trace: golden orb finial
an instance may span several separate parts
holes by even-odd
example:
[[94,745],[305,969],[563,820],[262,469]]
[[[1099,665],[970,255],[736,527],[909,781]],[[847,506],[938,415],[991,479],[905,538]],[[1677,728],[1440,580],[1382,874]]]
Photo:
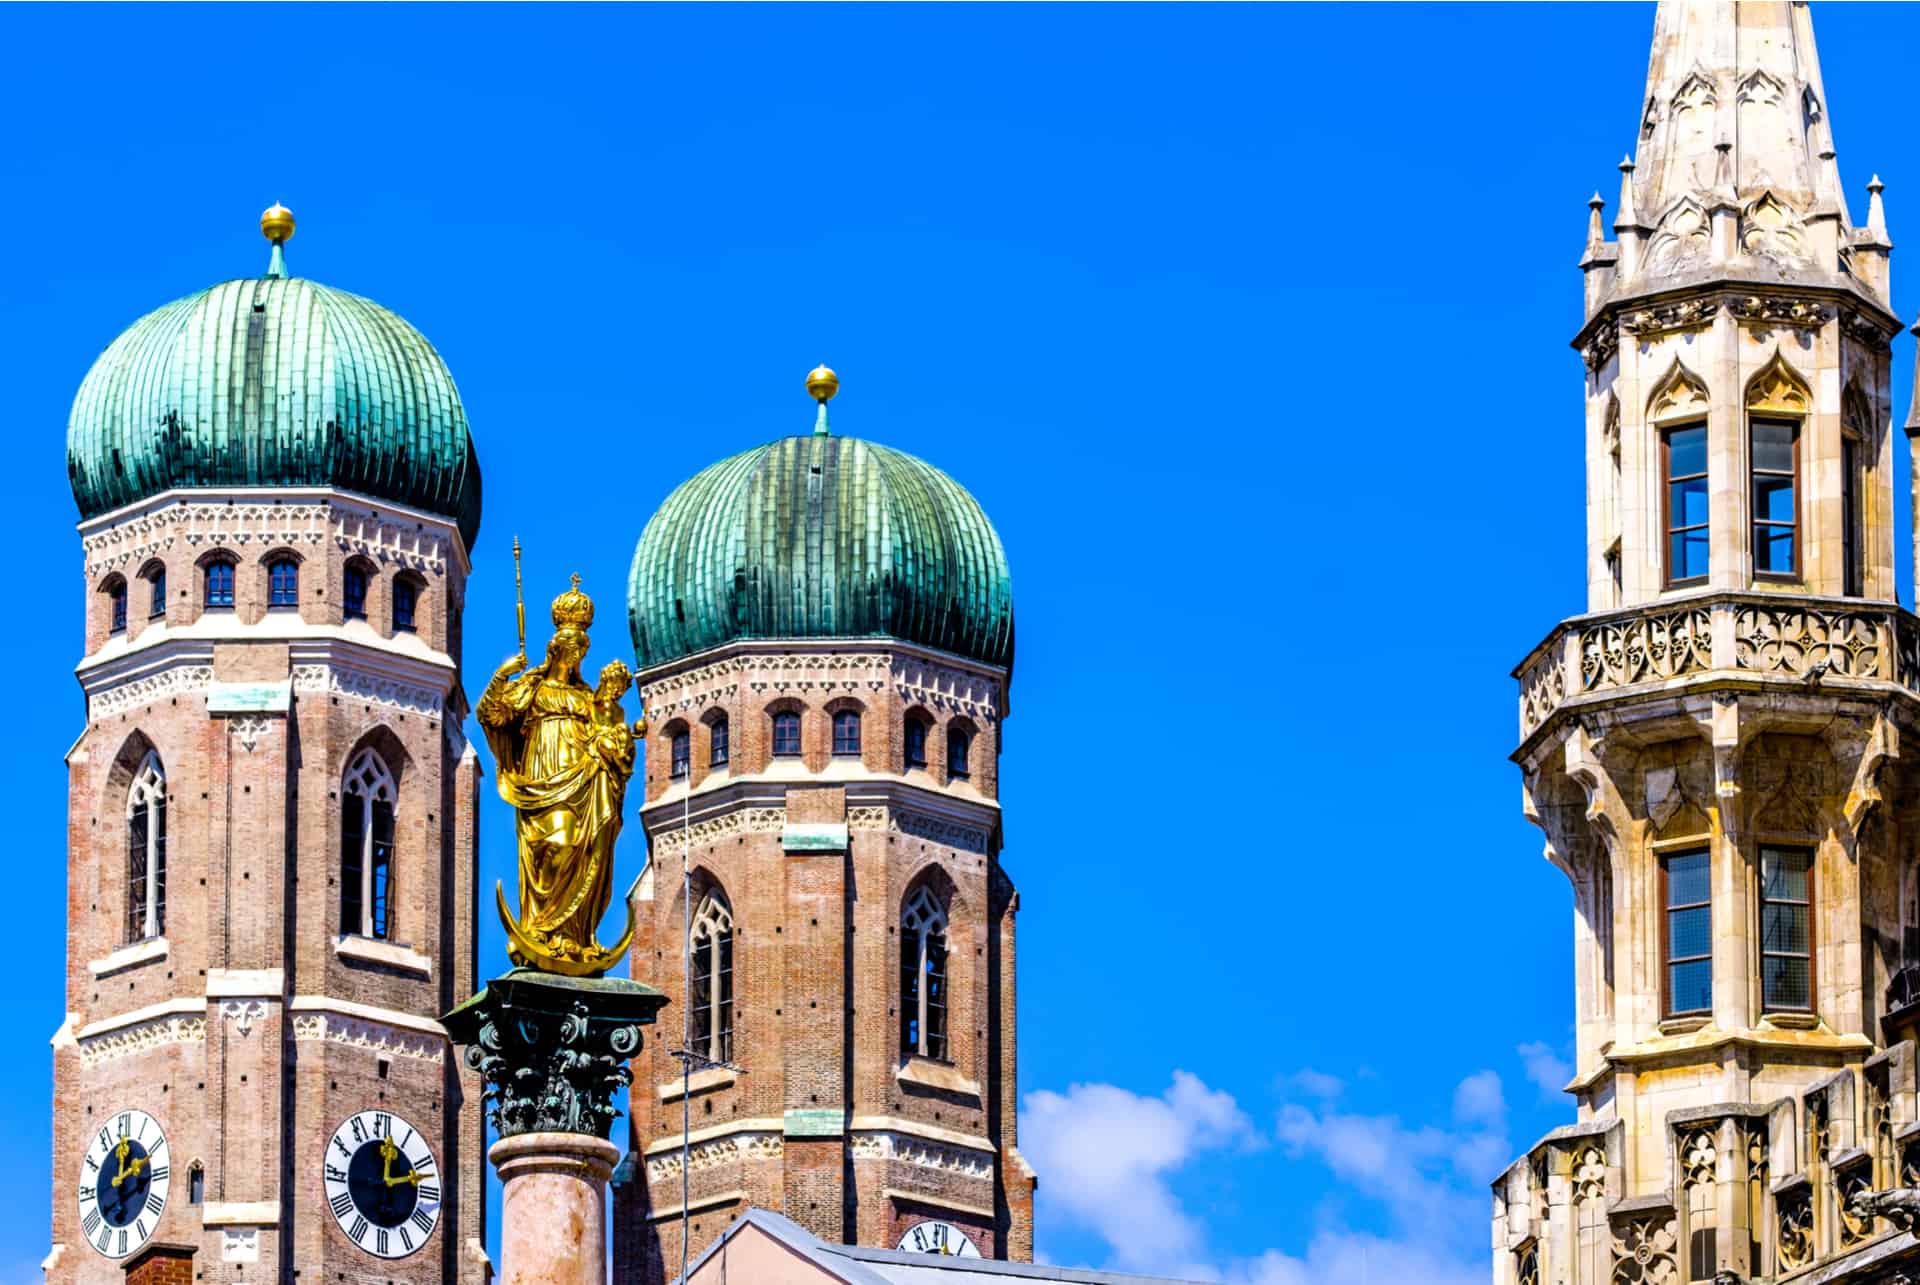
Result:
[[274,244],[279,245],[289,240],[294,233],[296,224],[292,212],[277,201],[261,214],[260,224],[263,235]]
[[806,378],[806,388],[810,395],[823,404],[832,399],[839,389],[839,380],[835,372],[823,364],[809,372]]

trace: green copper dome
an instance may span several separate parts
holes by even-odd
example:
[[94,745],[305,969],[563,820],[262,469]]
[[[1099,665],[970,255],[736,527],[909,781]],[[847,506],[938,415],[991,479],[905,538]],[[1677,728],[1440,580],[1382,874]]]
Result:
[[76,396],[67,435],[70,480],[83,520],[173,488],[331,486],[456,519],[470,550],[478,532],[481,479],[464,411],[448,367],[424,337],[403,319],[369,300],[301,278],[270,276],[229,281],[166,305],[135,322],[97,359]]
[[638,543],[629,580],[629,617],[638,666],[644,668],[738,639],[894,637],[1004,667],[1012,663],[1014,634],[1010,578],[1003,545],[976,499],[944,473],[915,457],[870,442],[821,434],[779,440],[721,461],[677,487],[651,519]]

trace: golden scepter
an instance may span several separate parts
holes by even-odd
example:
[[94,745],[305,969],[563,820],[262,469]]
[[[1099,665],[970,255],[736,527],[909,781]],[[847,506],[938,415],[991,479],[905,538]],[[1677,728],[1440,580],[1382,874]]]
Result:
[[525,634],[525,612],[522,587],[521,552],[520,543],[516,534],[513,538],[512,547],[515,569],[516,607],[518,647],[518,655],[524,658],[526,653]]

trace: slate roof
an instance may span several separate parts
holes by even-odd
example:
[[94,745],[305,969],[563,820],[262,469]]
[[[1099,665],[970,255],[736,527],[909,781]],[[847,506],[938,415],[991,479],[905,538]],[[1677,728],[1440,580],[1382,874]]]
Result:
[[689,1265],[688,1278],[697,1276],[701,1266],[746,1226],[756,1227],[851,1285],[991,1285],[1002,1282],[1065,1282],[1077,1285],[1193,1285],[1164,1278],[1047,1265],[1004,1262],[990,1259],[950,1257],[833,1244],[823,1240],[777,1212],[751,1207]]

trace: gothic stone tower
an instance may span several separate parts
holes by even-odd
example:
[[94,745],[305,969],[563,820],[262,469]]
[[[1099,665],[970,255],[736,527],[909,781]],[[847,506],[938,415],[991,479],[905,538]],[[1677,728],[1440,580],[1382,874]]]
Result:
[[1589,613],[1562,622],[1517,667],[1526,812],[1547,834],[1547,855],[1572,881],[1576,906],[1577,1122],[1542,1139],[1494,1185],[1495,1280],[1570,1283],[1773,1278],[1822,1261],[1847,1280],[1912,1243],[1847,1205],[1857,1191],[1913,1184],[1916,1124],[1913,1013],[1899,969],[1913,959],[1915,842],[1920,835],[1920,777],[1912,756],[1920,679],[1920,623],[1894,601],[1893,447],[1890,439],[1888,241],[1876,179],[1864,227],[1853,224],[1843,195],[1810,18],[1804,4],[1665,0],[1658,6],[1636,161],[1626,164],[1613,242],[1605,239],[1596,197],[1584,260],[1587,319],[1574,342],[1585,360]]
[[[821,402],[816,434],[783,439],[714,464],[675,490],[646,526],[629,583],[631,618],[648,733],[644,816],[651,858],[631,897],[639,924],[632,969],[674,997],[662,1020],[713,1061],[684,1080],[665,1033],[633,1065],[631,1156],[616,1180],[616,1278],[653,1284],[680,1273],[682,1207],[694,1255],[751,1205],[781,1211],[831,1243],[935,1249],[1030,1261],[1034,1177],[1015,1145],[1014,889],[1002,867],[997,765],[1013,650],[1012,603],[1004,549],[977,501],[938,469],[890,448],[827,433],[825,400],[838,384],[822,369],[808,383]],[[692,986],[683,984],[683,849],[691,870]],[[682,1119],[690,1121],[691,1172],[681,1166]]]
[[477,758],[461,737],[460,610],[480,505],[477,466],[455,385],[437,353],[405,321],[365,299],[286,275],[280,247],[292,220],[276,207],[262,223],[275,242],[270,272],[192,294],[137,321],[95,362],[74,403],[67,444],[87,581],[81,683],[87,723],[70,753],[67,1019],[54,1038],[52,1241],[46,1279],[92,1285],[118,1280],[146,1242],[190,1259],[195,1281],[483,1282],[481,1104],[435,1018],[474,991]]

